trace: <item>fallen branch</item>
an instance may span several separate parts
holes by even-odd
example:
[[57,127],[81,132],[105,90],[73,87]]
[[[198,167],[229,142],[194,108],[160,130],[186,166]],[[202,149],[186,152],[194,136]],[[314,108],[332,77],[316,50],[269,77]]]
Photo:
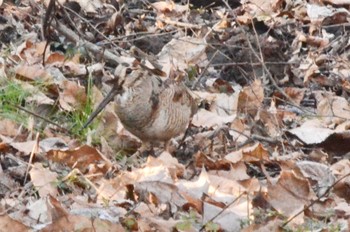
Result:
[[107,49],[103,48],[103,50],[101,47],[94,44],[88,41],[82,39],[73,31],[64,25],[54,20],[51,24],[57,31],[63,35],[70,41],[76,43],[82,43],[85,48],[92,53],[97,54],[102,54],[104,59],[108,62],[114,65],[118,65],[118,64],[123,62],[119,55],[115,54]]

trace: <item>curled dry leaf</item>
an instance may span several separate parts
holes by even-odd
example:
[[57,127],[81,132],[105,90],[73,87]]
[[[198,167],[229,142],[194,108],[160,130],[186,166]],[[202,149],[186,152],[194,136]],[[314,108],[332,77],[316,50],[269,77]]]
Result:
[[108,160],[96,149],[86,145],[85,145],[72,150],[50,150],[47,154],[47,158],[55,162],[62,163],[72,168],[78,168],[82,173],[86,173],[88,171],[99,171],[103,173],[106,173],[112,165],[110,161]]

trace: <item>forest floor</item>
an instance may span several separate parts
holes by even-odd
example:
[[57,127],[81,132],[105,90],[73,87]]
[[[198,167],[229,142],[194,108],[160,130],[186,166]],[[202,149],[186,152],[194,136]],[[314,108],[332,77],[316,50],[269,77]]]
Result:
[[[239,1],[204,1],[105,0],[89,1],[39,0],[6,1],[0,0],[0,223],[0,231],[350,231],[350,130],[350,1],[263,0]],[[136,58],[130,50],[136,48],[144,53],[142,59],[151,69],[160,67],[169,77],[175,73],[181,78],[196,97],[198,108],[185,134],[173,139],[171,155],[161,146],[155,148],[154,155],[143,157],[133,155],[141,146],[140,140],[124,129],[115,112],[116,103],[110,103],[88,128],[82,129],[89,116],[111,88],[108,83],[116,77],[114,70],[120,63],[132,63]]]

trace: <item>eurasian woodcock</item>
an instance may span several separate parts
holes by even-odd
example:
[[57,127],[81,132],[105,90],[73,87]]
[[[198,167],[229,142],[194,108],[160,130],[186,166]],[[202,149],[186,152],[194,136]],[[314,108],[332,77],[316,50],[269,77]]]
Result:
[[195,101],[191,92],[182,82],[169,78],[164,79],[160,76],[164,74],[161,70],[148,68],[139,62],[135,62],[131,65],[120,64],[116,69],[115,75],[118,77],[115,81],[111,90],[85,123],[84,128],[93,120],[110,101],[115,100],[116,104],[116,113],[124,127],[142,141],[144,146],[158,142],[167,142],[171,139],[185,132],[189,124],[190,120],[196,109]]

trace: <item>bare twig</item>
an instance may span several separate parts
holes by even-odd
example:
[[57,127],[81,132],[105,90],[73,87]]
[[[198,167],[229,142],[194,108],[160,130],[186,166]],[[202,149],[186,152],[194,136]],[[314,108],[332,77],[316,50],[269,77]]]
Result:
[[46,118],[41,116],[41,115],[35,113],[23,107],[14,105],[11,104],[11,106],[18,109],[23,111],[36,117],[42,119],[42,120],[51,124],[57,127],[66,132],[68,132],[70,131],[60,125]]
[[102,53],[105,60],[110,63],[116,65],[123,62],[124,61],[120,58],[119,54],[117,55],[110,51],[106,49],[102,51],[102,48],[99,46],[85,40],[80,39],[78,35],[73,31],[64,25],[56,21],[52,21],[52,26],[57,29],[57,31],[61,33],[62,35],[66,36],[67,39],[75,43],[77,43],[82,42],[84,45],[86,49],[95,54]]
[[37,133],[36,136],[35,143],[33,147],[31,152],[30,157],[27,168],[25,175],[24,181],[23,184],[25,184],[26,183],[29,171],[30,168],[33,160],[34,154],[36,154],[38,152],[39,144],[39,133]]
[[[65,12],[69,11],[70,12],[83,21],[88,25],[96,32],[102,37],[109,42],[119,51],[123,51],[123,49],[121,48],[115,43],[105,35],[93,25],[86,19],[77,13],[73,10],[68,7],[65,6],[59,3],[61,7],[65,10]],[[70,19],[69,14],[66,14],[69,20],[73,26],[75,25],[71,18]]]
[[262,66],[267,76],[271,82],[271,83],[277,90],[279,92],[290,102],[290,104],[298,108],[302,111],[305,112],[305,110],[303,109],[294,102],[289,95],[287,95],[281,87],[279,87],[276,81],[273,77],[271,73],[267,67],[266,68],[266,64],[264,61],[263,55],[261,49],[261,47],[259,41],[258,34],[255,29],[254,24],[252,24],[256,40],[256,41],[258,44],[259,51],[260,55],[255,51],[252,44],[248,38],[248,37],[244,31],[243,32],[246,37],[246,40],[250,49],[254,56],[258,59]]
[[216,50],[216,51],[213,55],[208,63],[204,69],[201,73],[199,77],[197,79],[193,84],[191,88],[192,90],[195,89],[203,77],[211,63],[213,61],[216,56],[218,52],[218,50]]
[[218,213],[216,215],[206,222],[206,224],[201,227],[199,231],[203,231],[204,230],[207,223],[212,222],[219,216],[227,209],[243,196],[245,193],[246,195],[246,192],[242,192],[238,197],[237,195],[237,198],[227,205]]
[[283,228],[284,227],[295,218],[303,212],[311,207],[322,198],[327,195],[332,188],[342,180],[349,176],[350,176],[350,173],[348,173],[340,178],[336,181],[332,185],[328,187],[326,191],[315,200],[313,201],[307,206],[301,210],[293,216],[290,218],[284,223],[283,223],[281,227]]
[[167,19],[158,18],[156,19],[164,23],[175,26],[181,27],[194,29],[198,29],[198,30],[202,28],[202,27],[206,25],[199,25],[187,23],[182,22],[174,21]]

